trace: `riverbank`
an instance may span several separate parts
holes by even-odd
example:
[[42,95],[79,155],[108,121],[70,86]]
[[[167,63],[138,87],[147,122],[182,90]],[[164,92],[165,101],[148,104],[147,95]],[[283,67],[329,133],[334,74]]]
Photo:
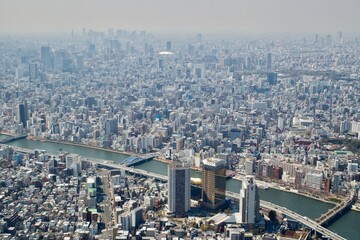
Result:
[[[88,145],[83,144],[79,143],[66,142],[44,139],[40,138],[28,137],[28,140],[31,140],[41,142],[45,142],[57,144],[61,144],[78,147],[88,148],[88,149],[104,151],[106,152],[125,155],[128,156],[146,157],[146,155],[142,154],[137,154],[135,153],[122,151],[111,149]],[[316,200],[334,205],[334,202],[330,201],[326,199],[313,196],[307,194],[299,191],[295,189],[288,189],[284,187],[278,185],[274,183],[264,182],[265,181],[256,180],[256,182],[260,188],[264,189],[269,188],[298,195]],[[156,157],[152,160],[167,164],[171,163],[171,160],[168,160],[160,157]],[[236,175],[238,176],[233,177],[233,179],[243,181],[243,180],[245,176],[241,175]],[[201,172],[201,168],[192,167],[193,170]]]
[[40,138],[29,136],[27,139],[35,141],[62,144],[74,146],[83,147],[91,149],[106,151],[108,152],[120,154],[131,156],[144,157],[145,155],[133,153],[133,152],[120,151],[118,150],[100,147],[89,145],[78,143],[69,142],[52,140]]
[[[134,156],[144,158],[146,158],[146,154],[140,154],[131,152],[121,151],[113,149],[106,148],[89,145],[78,143],[69,142],[61,141],[51,140],[29,136],[27,139],[30,140],[42,142],[46,142],[53,143],[69,145],[74,146],[83,147],[91,149],[100,150],[113,153],[127,155],[130,157],[130,156]],[[154,160],[168,164],[172,162],[172,160],[165,159],[163,158],[156,157],[152,160]],[[191,169],[196,170],[201,170],[201,168],[193,167],[191,167]]]
[[[266,190],[259,188],[259,194],[261,199],[287,208],[301,215],[314,219],[318,218],[322,214],[324,214],[335,205],[320,201],[316,198],[314,199],[307,196],[303,196],[299,194],[290,194],[291,192],[283,190],[277,190],[273,188]],[[78,154],[84,158],[106,160],[113,161],[120,164],[128,155],[123,155],[100,149],[85,148],[81,145],[77,146],[68,144],[35,141],[24,139],[23,139],[5,144],[13,147],[25,149],[32,153],[34,149],[43,149],[52,154],[57,154],[60,148],[70,153]],[[356,229],[356,224],[360,218],[360,211],[350,211],[330,226],[329,228],[335,232],[343,234],[345,236],[350,236],[349,239],[356,234],[360,234],[359,229]],[[157,174],[166,175],[167,169],[167,164],[163,161],[151,160],[134,167],[136,169],[144,170],[153,172]],[[238,194],[241,187],[241,182],[235,179],[227,179],[226,186],[227,190]],[[192,170],[191,174],[197,178],[201,178],[201,172]],[[354,230],[349,234],[350,229]],[[266,183],[271,185],[273,183]]]

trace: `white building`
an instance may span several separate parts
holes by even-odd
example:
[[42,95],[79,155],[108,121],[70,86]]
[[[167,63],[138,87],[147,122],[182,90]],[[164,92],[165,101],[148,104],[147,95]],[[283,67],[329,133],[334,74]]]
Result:
[[350,174],[357,173],[358,171],[358,163],[348,163],[347,170],[349,175]]
[[315,190],[320,190],[321,188],[322,183],[323,179],[323,174],[321,173],[307,173],[306,176],[305,181],[305,185],[310,188],[317,189]]
[[252,175],[247,175],[246,178],[247,179],[242,182],[242,188],[240,192],[240,196],[239,215],[240,217],[239,222],[242,223],[251,224],[255,224],[259,219],[259,211],[260,201],[258,193],[258,189],[255,183],[254,178]]

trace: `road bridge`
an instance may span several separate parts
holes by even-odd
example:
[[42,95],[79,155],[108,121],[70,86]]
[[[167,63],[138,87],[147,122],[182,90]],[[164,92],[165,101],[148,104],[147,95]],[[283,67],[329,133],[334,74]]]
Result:
[[351,191],[348,197],[342,202],[334,207],[324,214],[323,214],[318,218],[315,220],[322,226],[327,226],[338,217],[345,213],[346,212],[351,209],[351,207],[356,200],[357,196],[356,191],[352,190]]
[[86,161],[100,165],[110,168],[121,169],[123,169],[128,172],[144,176],[149,177],[150,177],[163,181],[167,181],[168,178],[167,175],[164,175],[155,173],[140,169],[137,169],[133,167],[128,167],[125,165],[118,164],[107,161],[109,160],[95,159],[83,159],[83,161]]
[[[279,212],[287,216],[292,218],[306,226],[314,230],[324,238],[326,239],[339,240],[344,240],[346,239],[322,226],[318,222],[303,216],[285,208],[269,202],[261,200],[260,202],[260,206],[265,208]],[[153,177],[159,179],[163,181],[167,181],[167,176],[159,174],[153,173],[143,170],[132,168],[120,166],[127,171],[146,176]],[[226,190],[226,196],[234,199],[239,199],[240,194],[231,192]],[[119,164],[107,163],[100,163],[110,167],[119,168]]]
[[23,134],[15,136],[10,136],[4,139],[0,140],[0,144],[6,144],[6,143],[14,141],[28,137],[27,136],[27,134]]
[[[303,216],[285,208],[272,203],[261,200],[260,202],[260,206],[274,211],[279,212],[293,219],[314,230],[324,238],[326,239],[339,240],[344,240],[346,239],[329,230],[319,224],[325,221],[333,214],[324,214],[328,217],[321,217],[316,221]],[[110,168],[123,169],[128,172],[158,179],[162,181],[167,181],[168,177],[165,175],[155,173],[144,170],[133,168],[135,167],[128,167],[124,165],[114,163],[108,160],[98,159],[83,159],[83,161],[87,161],[96,164]],[[228,191],[226,191],[226,196],[238,200],[240,195],[241,194]],[[33,152],[33,150],[25,149],[20,148],[11,146],[14,150],[22,152],[31,153]],[[354,198],[353,192],[350,198],[334,212],[338,211],[348,204],[348,202]]]
[[125,159],[121,164],[126,166],[129,167],[135,166],[150,160],[154,158],[154,157],[150,155],[150,156],[141,157],[137,156],[131,156]]
[[287,209],[287,208],[276,205],[269,202],[264,201],[260,200],[260,206],[265,207],[265,208],[279,212],[293,219],[312,229],[323,238],[325,239],[340,240],[346,240],[346,239],[331,231],[322,226],[315,221],[309,218],[303,216],[292,211]]

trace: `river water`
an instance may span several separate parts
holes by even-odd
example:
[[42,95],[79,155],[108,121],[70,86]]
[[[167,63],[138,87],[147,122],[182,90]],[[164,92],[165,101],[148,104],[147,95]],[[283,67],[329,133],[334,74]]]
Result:
[[[268,201],[287,208],[302,215],[313,219],[318,217],[334,205],[292,193],[269,188],[268,190],[259,189],[259,195],[262,200]],[[116,153],[103,150],[93,149],[80,146],[69,145],[60,143],[42,142],[32,140],[22,139],[7,144],[28,149],[43,149],[50,153],[56,154],[60,151],[74,153],[86,158],[94,158],[98,159],[111,160],[117,163],[121,162],[129,156],[125,154]],[[360,212],[354,211],[350,211],[328,228],[348,239],[360,239],[360,237],[354,237],[356,236],[360,236]],[[165,175],[167,174],[167,164],[152,160],[134,167],[152,172]],[[233,179],[227,180],[227,190],[234,192],[239,192],[241,187],[241,181]],[[201,172],[192,171],[192,177],[201,177]]]

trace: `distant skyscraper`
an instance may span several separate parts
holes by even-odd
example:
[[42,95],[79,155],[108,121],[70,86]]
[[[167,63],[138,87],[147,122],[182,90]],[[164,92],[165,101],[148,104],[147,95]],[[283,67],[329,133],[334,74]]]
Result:
[[169,213],[178,216],[184,216],[190,209],[191,186],[190,177],[190,167],[183,163],[177,162],[173,162],[168,165],[168,182],[169,186],[168,197]]
[[77,55],[76,60],[76,65],[78,69],[83,69],[84,67],[84,59],[83,55]]
[[296,188],[301,188],[302,184],[303,175],[304,175],[303,171],[301,170],[297,170],[295,173],[295,184]]
[[34,80],[37,79],[38,73],[37,64],[35,63],[30,63],[29,66],[29,76],[30,80]]
[[205,73],[204,64],[194,64],[194,74],[196,78],[203,78],[205,77]]
[[338,44],[342,44],[343,42],[343,38],[342,33],[340,30],[337,35],[337,42]]
[[278,117],[278,121],[277,126],[279,130],[283,131],[284,129],[285,123],[285,119],[283,115],[279,114]]
[[267,80],[270,86],[271,85],[276,85],[277,83],[277,74],[272,72],[270,73],[268,73],[267,76]]
[[202,205],[207,208],[212,210],[216,210],[223,207],[225,205],[226,177],[226,161],[216,158],[208,158],[203,161],[203,165],[202,188]]
[[48,46],[42,46],[41,49],[41,61],[45,66],[48,65],[49,58],[50,52],[50,47]]
[[272,57],[271,53],[267,53],[267,63],[266,61],[267,65],[267,70],[271,70],[272,66]]
[[96,45],[94,44],[90,44],[88,47],[88,53],[89,57],[91,57],[95,54],[96,50]]
[[246,60],[245,64],[246,70],[252,70],[251,58],[249,55],[246,59]]
[[158,62],[159,69],[162,71],[164,68],[164,60],[163,59],[159,59]]
[[118,132],[118,120],[116,117],[111,119],[106,119],[105,124],[105,133],[106,135],[117,134]]
[[251,175],[247,175],[245,180],[242,183],[242,188],[240,192],[240,203],[239,207],[240,219],[239,219],[241,223],[252,224],[254,224],[259,221],[259,215],[260,201],[258,193],[258,189],[254,181],[254,177]]
[[166,44],[166,51],[172,51],[172,45],[171,41],[167,41]]
[[19,124],[20,122],[25,129],[27,124],[27,122],[26,124],[27,120],[27,106],[26,102],[24,105],[24,103],[20,103],[18,106],[18,116]]

